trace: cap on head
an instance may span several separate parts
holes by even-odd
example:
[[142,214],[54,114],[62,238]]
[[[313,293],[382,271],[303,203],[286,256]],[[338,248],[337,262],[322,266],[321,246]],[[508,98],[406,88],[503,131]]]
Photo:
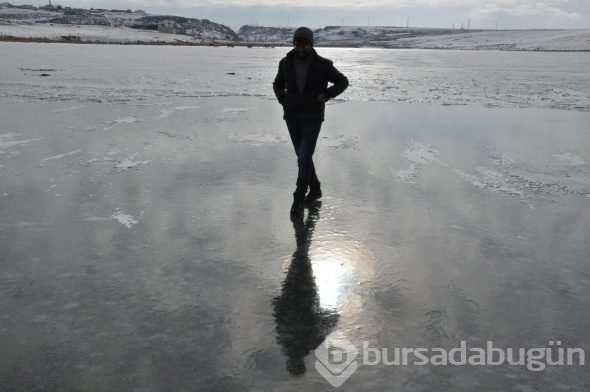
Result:
[[314,35],[312,30],[306,27],[300,27],[295,30],[293,37],[293,43],[297,40],[304,40],[312,45],[314,44]]

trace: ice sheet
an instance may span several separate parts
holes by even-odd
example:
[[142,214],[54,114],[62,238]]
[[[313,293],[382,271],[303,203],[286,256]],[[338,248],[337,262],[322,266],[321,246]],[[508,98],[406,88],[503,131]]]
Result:
[[[0,379],[0,390],[196,390],[325,391],[333,389],[316,370],[313,350],[332,332],[339,332],[360,350],[364,342],[378,349],[402,347],[455,348],[464,340],[472,347],[542,347],[559,340],[563,346],[590,349],[590,267],[589,262],[590,204],[590,112],[549,108],[564,102],[551,88],[587,94],[583,57],[502,52],[500,60],[461,51],[440,57],[430,52],[345,50],[328,52],[351,78],[351,90],[328,105],[314,159],[323,194],[322,203],[307,207],[303,218],[290,220],[289,212],[298,168],[281,109],[269,89],[281,51],[216,48],[104,47],[65,45],[0,44],[0,86]],[[584,366],[552,366],[539,374],[520,366],[372,366],[361,364],[340,390],[533,391],[586,390],[590,377]],[[364,99],[379,93],[370,88],[399,81],[402,70],[409,87],[406,101]],[[468,105],[442,105],[460,86],[440,84],[450,72],[451,59],[465,68],[453,74],[455,82],[470,84]],[[420,104],[413,92],[438,88],[442,99]],[[527,108],[515,108],[514,102],[543,90]],[[45,79],[22,69],[60,69]],[[500,107],[485,107],[491,87],[501,90],[492,100]],[[504,91],[533,83],[534,87],[510,97]]]
[[[285,48],[252,48],[158,47],[158,56],[152,55],[155,48],[136,46],[95,46],[85,52],[85,59],[80,62],[64,63],[63,59],[77,56],[78,45],[34,44],[26,45],[27,51],[19,51],[20,44],[0,42],[0,48],[6,55],[0,80],[0,97],[10,98],[10,102],[60,102],[64,105],[57,110],[94,102],[140,105],[162,105],[162,110],[173,110],[165,102],[172,98],[257,96],[275,100],[271,84],[276,74],[276,65],[286,52]],[[450,106],[473,105],[495,108],[552,108],[577,111],[590,111],[590,61],[587,53],[532,53],[417,50],[346,49],[318,48],[319,53],[335,60],[335,66],[349,77],[351,85],[346,94],[328,104],[338,104],[341,100],[419,103],[432,103]],[[251,109],[225,106],[215,109],[230,115],[252,115]],[[120,67],[132,63],[135,72],[119,72]],[[44,78],[34,69],[54,69]]]

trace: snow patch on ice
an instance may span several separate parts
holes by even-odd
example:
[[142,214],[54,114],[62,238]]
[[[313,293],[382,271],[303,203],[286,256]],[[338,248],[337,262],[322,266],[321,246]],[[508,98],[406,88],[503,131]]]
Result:
[[396,169],[392,168],[392,172],[399,182],[412,184],[416,184],[416,179],[422,166],[428,165],[433,162],[445,167],[450,166],[438,158],[440,152],[431,146],[411,141],[402,153],[402,157],[412,163],[409,168]]
[[61,158],[81,152],[81,150],[76,150],[66,153],[57,155],[41,159],[41,161],[45,161],[57,159]]
[[[590,193],[590,178],[586,169],[586,162],[582,157],[571,152],[563,151],[553,154],[553,158],[568,167],[565,171],[563,165],[555,164],[555,161],[546,163],[543,167],[533,167],[529,164],[519,164],[511,157],[504,153],[492,151],[486,155],[497,167],[502,177],[502,181],[510,187],[516,189],[526,197],[554,198],[559,196],[572,195],[584,196]],[[487,169],[478,168],[474,170],[487,178],[478,177],[478,181],[484,183],[484,187],[495,189],[490,178],[499,179],[500,175],[490,173]]]
[[584,158],[578,155],[574,154],[570,152],[559,152],[561,153],[557,153],[553,154],[553,157],[559,161],[569,166],[583,166],[587,163],[586,162]]
[[440,155],[440,152],[428,145],[429,146],[416,142],[415,142],[410,145],[403,151],[402,156],[407,160],[415,164],[419,164],[424,165],[434,162],[440,165],[449,167],[447,163],[441,161],[437,156]]
[[131,158],[126,158],[122,161],[118,163],[115,165],[115,169],[120,172],[122,172],[132,168],[135,168],[141,165],[145,165],[149,164],[150,160],[133,160],[133,157],[129,157]]
[[219,112],[226,113],[241,113],[245,112],[254,111],[258,109],[256,108],[249,108],[231,107],[226,107],[220,110],[222,111]]
[[95,221],[100,221],[109,220],[113,217],[108,218],[102,217],[88,216],[90,217],[85,218],[84,221],[90,221],[88,222]]
[[70,107],[58,109],[57,109],[52,112],[56,113],[65,111],[76,110],[84,108],[86,106],[73,106],[75,107]]
[[236,131],[229,131],[228,134],[230,140],[237,143],[242,143],[257,146],[261,145],[278,144],[287,142],[287,139],[283,137],[278,135],[264,134],[240,134]]
[[489,151],[491,152],[488,152],[487,156],[495,165],[504,166],[510,166],[514,164],[515,162],[508,154],[504,153],[498,153],[494,151]]
[[335,137],[322,137],[319,141],[321,145],[333,148],[340,149],[352,150],[356,150],[358,146],[358,137],[347,137],[342,135]]
[[116,209],[118,210],[115,213],[111,215],[111,219],[112,218],[116,220],[120,223],[128,228],[130,228],[139,222],[138,221],[138,220],[131,215],[127,214],[124,211]]
[[0,134],[0,141],[3,140],[9,140],[14,139],[20,135],[19,133],[11,132],[7,132],[9,133]]
[[511,184],[511,178],[503,173],[482,167],[476,167],[476,175],[471,175],[459,169],[455,169],[455,173],[461,177],[466,181],[479,188],[489,190],[500,194],[515,195],[523,198],[527,195],[522,188],[522,184]]
[[162,102],[144,103],[134,103],[131,105],[136,106],[165,106],[173,104],[173,102],[168,101],[166,102]]
[[6,157],[11,158],[17,156],[21,154],[21,152],[17,150],[6,150],[0,149],[0,154],[4,155]]
[[121,125],[124,126],[144,121],[133,116],[128,116],[130,117],[127,117],[105,122],[105,128],[103,129],[107,130],[111,129],[115,126]]
[[14,140],[2,141],[0,138],[0,149],[3,149],[16,146],[19,145],[27,144],[32,142],[42,140],[42,138],[34,138],[36,139],[20,140]]
[[193,141],[195,137],[184,135],[176,134],[172,132],[164,130],[159,130],[161,131],[156,131],[157,134],[163,136],[167,137],[171,139],[179,139],[189,141]]
[[194,109],[198,109],[200,107],[198,106],[180,106],[170,109],[162,109],[160,110],[162,114],[157,118],[160,119],[167,117],[173,113],[177,111],[181,111]]
[[394,175],[398,180],[399,182],[408,183],[415,183],[415,181],[418,171],[418,167],[414,164],[407,168],[395,169],[391,169]]

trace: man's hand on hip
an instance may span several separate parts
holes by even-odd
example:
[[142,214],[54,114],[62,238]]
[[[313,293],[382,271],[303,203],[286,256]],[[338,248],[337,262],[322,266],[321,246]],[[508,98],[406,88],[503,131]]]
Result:
[[324,94],[325,93],[321,93],[317,96],[316,101],[316,103],[325,103],[327,100]]

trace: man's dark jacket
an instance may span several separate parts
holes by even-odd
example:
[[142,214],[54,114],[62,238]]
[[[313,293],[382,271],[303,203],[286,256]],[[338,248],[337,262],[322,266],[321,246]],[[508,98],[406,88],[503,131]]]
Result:
[[[305,87],[301,95],[298,88],[294,64],[295,50],[291,50],[280,62],[278,72],[273,83],[274,94],[283,106],[285,120],[324,120],[325,102],[315,102],[320,93],[324,94],[326,100],[336,97],[348,87],[348,79],[334,67],[332,61],[319,56],[316,51],[312,49],[312,61],[309,67]],[[333,83],[328,89],[328,82]]]

